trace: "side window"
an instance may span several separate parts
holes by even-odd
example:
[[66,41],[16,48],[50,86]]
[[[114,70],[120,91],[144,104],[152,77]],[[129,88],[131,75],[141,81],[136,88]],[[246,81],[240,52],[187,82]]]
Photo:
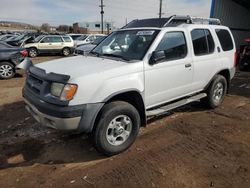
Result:
[[94,36],[90,36],[88,39],[88,41],[93,42],[94,40]]
[[196,56],[205,55],[209,54],[214,52],[215,46],[215,44],[212,36],[209,30],[205,29],[196,29],[192,31],[191,34],[193,44],[194,52]]
[[156,51],[163,51],[165,52],[166,60],[174,60],[184,58],[187,54],[187,46],[185,36],[183,32],[170,32],[166,33],[159,44],[156,49]]
[[50,37],[52,38],[52,42],[55,43],[59,43],[63,42],[61,37]]
[[232,38],[230,34],[227,30],[220,29],[216,29],[216,33],[217,35],[223,50],[224,51],[229,51],[233,49],[234,48]]
[[44,37],[46,38],[42,39],[41,43],[51,43],[52,42],[51,37]]
[[71,39],[67,36],[63,36],[64,41],[67,42],[71,42]]
[[206,38],[207,36],[208,48],[208,53],[213,53],[215,49],[215,44],[212,36],[209,30],[205,30]]
[[205,33],[203,29],[196,29],[191,32],[191,36],[192,38],[194,51],[195,55],[204,55],[208,53],[207,39],[206,38]]

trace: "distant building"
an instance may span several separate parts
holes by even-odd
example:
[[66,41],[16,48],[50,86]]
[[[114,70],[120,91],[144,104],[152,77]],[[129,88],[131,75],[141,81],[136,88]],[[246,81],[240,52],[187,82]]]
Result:
[[[87,28],[89,34],[90,33],[101,33],[101,22],[99,21],[95,22],[79,22],[79,27],[86,28]],[[113,31],[114,30],[114,26],[113,22],[109,22],[105,21],[103,27],[104,33],[108,34],[109,33]]]
[[76,33],[87,34],[88,32],[87,28],[79,26],[79,23],[74,23],[73,26],[73,33]]
[[236,46],[238,50],[239,49],[241,45],[247,44],[245,40],[250,38],[250,21],[249,23],[250,16],[250,1],[248,0],[212,0],[211,10],[210,17],[214,18],[218,18],[221,20],[222,24],[228,26],[231,30],[234,36],[236,42]]

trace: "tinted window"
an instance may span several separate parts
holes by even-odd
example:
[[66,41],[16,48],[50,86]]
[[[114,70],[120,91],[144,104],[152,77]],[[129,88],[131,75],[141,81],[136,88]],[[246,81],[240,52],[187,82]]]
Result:
[[63,38],[65,42],[71,42],[71,39],[69,37],[65,36]]
[[71,37],[74,41],[75,40],[82,36],[83,35],[71,35]]
[[62,38],[60,37],[52,37],[52,42],[56,43],[63,42]]
[[52,43],[63,42],[61,38],[62,37],[45,37],[42,41],[42,43]]
[[169,60],[184,58],[187,54],[187,47],[185,37],[183,32],[168,32],[170,33],[166,33],[156,49],[156,51],[164,51],[165,53],[166,59]]
[[227,30],[223,30],[217,29],[216,32],[218,37],[223,50],[225,51],[229,51],[233,49],[233,42],[231,37],[228,31]]
[[204,30],[202,29],[195,29],[197,30],[193,30],[191,33],[193,44],[194,51],[195,55],[203,55],[208,53],[208,49],[206,36]]
[[51,43],[52,41],[52,37],[46,37],[40,42],[45,43]]
[[212,36],[209,30],[205,30],[206,38],[207,36],[208,46],[208,53],[210,53],[214,52],[215,46],[215,44]]
[[211,53],[213,53],[215,48],[215,44],[212,36],[209,30],[205,29],[196,29],[191,32],[191,33],[193,44],[194,51],[195,55],[205,55]]

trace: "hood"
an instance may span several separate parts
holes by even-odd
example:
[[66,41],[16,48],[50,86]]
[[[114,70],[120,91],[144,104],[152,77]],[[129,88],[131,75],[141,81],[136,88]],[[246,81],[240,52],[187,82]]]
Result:
[[[61,74],[70,75],[71,79],[74,79],[85,76],[89,76],[95,74],[100,74],[106,72],[110,72],[109,76],[113,77],[117,74],[126,74],[126,70],[132,71],[131,70],[137,71],[135,67],[138,67],[138,63],[134,62],[126,62],[117,60],[88,56],[75,56],[73,57],[63,58],[46,62],[35,65],[39,68],[43,69],[48,73],[52,72],[55,73]],[[131,68],[122,68],[126,66]],[[142,68],[142,62],[141,64],[141,70]],[[137,64],[137,66],[134,65]]]
[[87,52],[91,51],[96,45],[92,44],[84,44],[86,45],[82,45],[76,48],[76,50],[79,50]]

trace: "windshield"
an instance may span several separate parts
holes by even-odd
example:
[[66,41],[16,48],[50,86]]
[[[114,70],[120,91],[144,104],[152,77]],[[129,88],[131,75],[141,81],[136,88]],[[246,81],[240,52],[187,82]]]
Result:
[[84,40],[89,36],[87,35],[82,35],[82,36],[77,38],[77,40]]
[[34,39],[35,44],[36,43],[38,42],[45,36],[42,35],[39,36]]
[[92,44],[97,45],[103,40],[107,37],[105,36],[98,36],[94,41]]
[[21,35],[17,37],[16,36],[15,40],[20,40],[24,38],[25,36],[26,35]]
[[125,30],[123,31],[119,31],[115,32],[110,35],[95,48],[91,53],[100,56],[108,56],[119,57],[125,60],[142,60],[142,59],[153,41],[159,32],[159,30]]

